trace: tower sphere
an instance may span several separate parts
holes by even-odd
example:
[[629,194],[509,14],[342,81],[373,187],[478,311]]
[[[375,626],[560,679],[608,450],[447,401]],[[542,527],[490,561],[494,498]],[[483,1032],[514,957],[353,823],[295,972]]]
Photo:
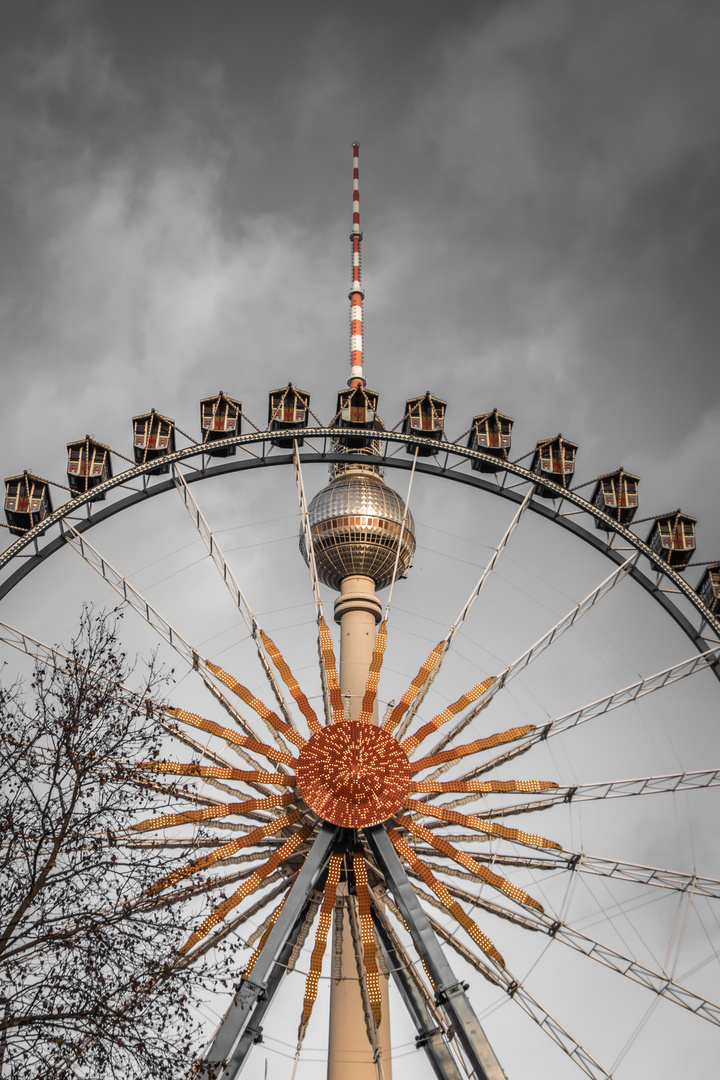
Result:
[[[308,509],[310,527],[318,576],[323,583],[339,591],[343,578],[359,575],[371,578],[378,590],[391,584],[397,553],[400,547],[397,576],[403,576],[411,565],[416,544],[414,520],[400,496],[385,484],[381,476],[359,468],[345,471],[314,497]],[[307,563],[308,559],[304,533],[300,532],[300,550]]]

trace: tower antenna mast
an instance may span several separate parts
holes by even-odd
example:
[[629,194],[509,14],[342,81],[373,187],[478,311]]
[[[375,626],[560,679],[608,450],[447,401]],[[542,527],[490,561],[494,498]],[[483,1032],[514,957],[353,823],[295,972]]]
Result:
[[350,377],[347,384],[351,387],[365,386],[366,381],[363,374],[363,339],[362,306],[364,294],[361,284],[361,249],[362,233],[360,229],[359,198],[359,166],[358,162],[359,142],[353,142],[353,201],[352,228],[350,236],[352,247],[352,282],[349,294],[350,306]]

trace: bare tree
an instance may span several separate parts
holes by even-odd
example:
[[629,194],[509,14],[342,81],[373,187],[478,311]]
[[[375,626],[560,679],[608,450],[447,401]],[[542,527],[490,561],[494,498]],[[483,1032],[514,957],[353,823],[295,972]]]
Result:
[[132,1077],[178,1080],[190,1065],[194,1034],[191,1003],[211,971],[178,964],[176,949],[185,937],[182,905],[160,901],[143,892],[185,853],[142,843],[127,828],[141,813],[150,814],[169,801],[134,763],[158,756],[162,731],[154,721],[151,702],[163,682],[151,663],[137,692],[126,690],[130,667],[118,646],[116,618],[86,614],[65,664],[58,668],[36,666],[31,685],[0,690],[0,1075],[15,1080]]

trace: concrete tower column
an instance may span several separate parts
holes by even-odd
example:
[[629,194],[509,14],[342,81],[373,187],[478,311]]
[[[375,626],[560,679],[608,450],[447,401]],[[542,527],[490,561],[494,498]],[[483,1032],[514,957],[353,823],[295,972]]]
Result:
[[[376,625],[381,621],[382,605],[376,594],[374,581],[368,576],[347,576],[341,583],[341,591],[334,608],[335,621],[340,624],[340,665],[339,676],[341,691],[346,708],[347,718],[356,721],[360,714],[375,642]],[[373,724],[378,724],[376,699],[372,719]]]
[[[333,916],[332,959],[328,1061],[328,1080],[391,1080],[392,1076],[387,976],[380,976],[382,1020],[379,1030],[380,1064],[376,1064],[366,1028],[356,955],[360,942],[353,939],[357,936],[356,898],[348,893],[347,884],[340,883]],[[381,618],[382,608],[373,579],[365,576],[349,576],[342,581],[340,595],[335,603],[335,619],[340,625],[341,638],[339,675],[341,691],[350,720],[357,720],[360,713],[375,642],[375,629]],[[377,700],[371,722],[378,724]]]

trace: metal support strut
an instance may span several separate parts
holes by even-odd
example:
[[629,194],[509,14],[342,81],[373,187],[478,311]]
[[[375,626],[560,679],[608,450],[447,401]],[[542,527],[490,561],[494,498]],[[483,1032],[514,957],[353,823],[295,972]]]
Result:
[[392,844],[383,827],[377,826],[365,829],[365,836],[402,914],[416,947],[432,978],[438,998],[448,1015],[478,1080],[506,1080],[506,1076],[498,1061],[465,993],[465,987],[456,978],[421,906],[413,887],[403,869]]
[[334,844],[341,830],[335,826],[324,824],[320,830],[253,969],[252,978],[241,982],[234,999],[201,1063],[198,1075],[214,1080],[234,1080],[239,1075],[252,1045],[257,1037],[258,1025],[268,1007],[277,988],[283,970],[282,957],[288,948],[292,949],[301,925],[303,912],[310,893],[316,886],[326,867]]
[[461,1080],[461,1074],[446,1042],[442,1031],[434,1022],[419,990],[406,968],[405,958],[401,956],[383,920],[374,908],[372,914],[374,925],[387,959],[389,968],[402,999],[417,1029],[416,1046],[423,1049],[438,1080]]

